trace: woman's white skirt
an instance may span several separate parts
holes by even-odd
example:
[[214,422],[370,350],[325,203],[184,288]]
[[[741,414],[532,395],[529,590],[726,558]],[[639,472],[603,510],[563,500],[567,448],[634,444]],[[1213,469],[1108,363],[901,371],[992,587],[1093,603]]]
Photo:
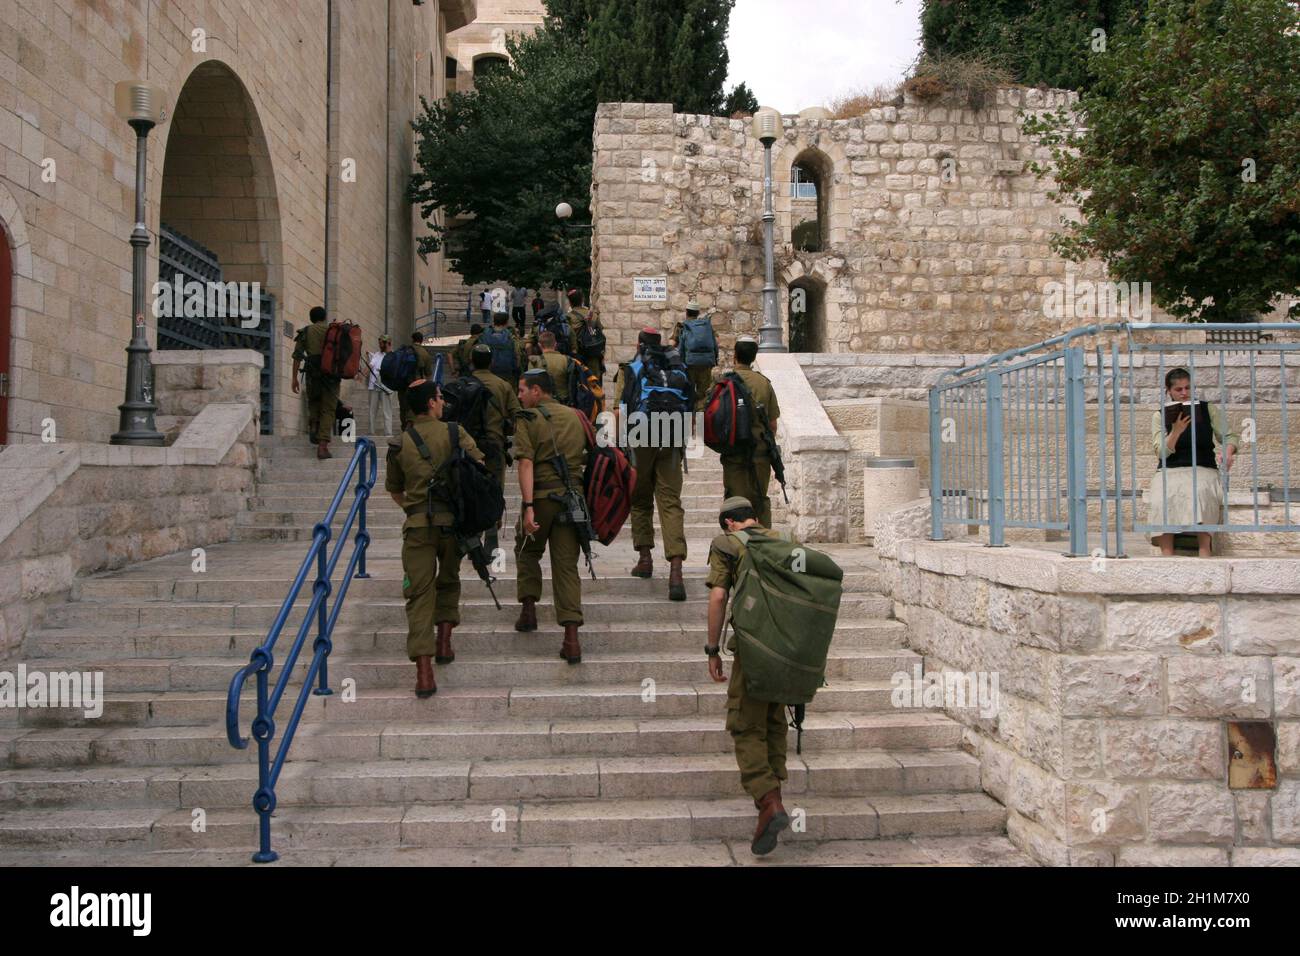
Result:
[[[1221,523],[1223,504],[1223,490],[1219,471],[1213,468],[1199,467],[1180,467],[1156,471],[1148,489],[1146,499],[1148,524],[1184,525]],[[1193,472],[1196,472],[1195,491],[1193,495]]]

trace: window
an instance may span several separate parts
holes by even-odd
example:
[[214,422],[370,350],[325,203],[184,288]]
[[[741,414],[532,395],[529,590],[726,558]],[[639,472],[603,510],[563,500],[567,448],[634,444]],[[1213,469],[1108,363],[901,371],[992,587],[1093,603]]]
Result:
[[507,69],[509,62],[506,57],[494,55],[486,55],[475,59],[473,66],[473,72],[476,80],[484,76]]
[[445,79],[454,81],[457,78],[458,64],[455,58],[451,57],[445,57]]
[[816,199],[818,194],[816,178],[812,172],[798,165],[792,167],[791,196],[796,199]]

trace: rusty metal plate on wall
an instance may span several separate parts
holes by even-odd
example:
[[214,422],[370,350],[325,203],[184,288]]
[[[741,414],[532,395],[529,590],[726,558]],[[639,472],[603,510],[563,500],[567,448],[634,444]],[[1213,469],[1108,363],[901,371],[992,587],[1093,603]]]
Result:
[[1276,738],[1275,729],[1270,721],[1229,721],[1228,726],[1229,769],[1228,780],[1230,789],[1273,789],[1277,783],[1277,773],[1275,759]]

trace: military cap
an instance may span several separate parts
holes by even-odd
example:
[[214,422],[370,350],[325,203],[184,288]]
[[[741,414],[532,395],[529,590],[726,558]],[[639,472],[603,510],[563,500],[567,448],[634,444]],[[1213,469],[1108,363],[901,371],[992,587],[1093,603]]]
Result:
[[487,345],[482,343],[478,343],[473,347],[472,352],[476,354],[491,354],[491,348]]
[[724,500],[720,508],[719,517],[733,511],[743,508],[747,508],[752,509],[752,504],[748,499],[738,496],[733,496]]

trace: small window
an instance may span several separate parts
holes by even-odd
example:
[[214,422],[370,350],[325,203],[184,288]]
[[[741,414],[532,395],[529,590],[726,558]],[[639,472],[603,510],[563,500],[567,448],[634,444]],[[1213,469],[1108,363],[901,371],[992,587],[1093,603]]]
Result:
[[817,199],[817,185],[815,176],[812,172],[798,165],[792,167],[791,196],[797,199]]
[[457,78],[458,64],[455,58],[451,57],[445,57],[445,79],[450,80],[454,80]]

